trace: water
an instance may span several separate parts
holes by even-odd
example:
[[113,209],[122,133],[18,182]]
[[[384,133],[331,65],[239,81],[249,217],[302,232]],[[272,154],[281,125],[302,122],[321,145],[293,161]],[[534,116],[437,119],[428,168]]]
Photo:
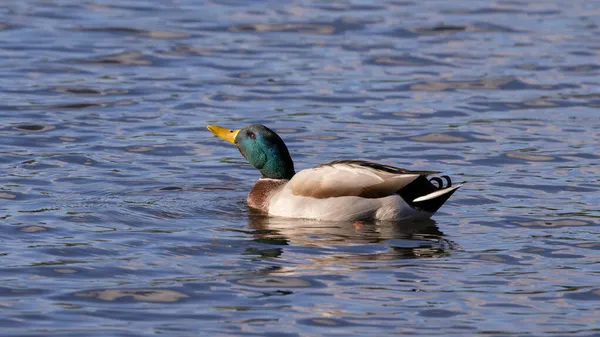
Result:
[[[4,2],[0,11],[0,169],[0,209],[2,245],[0,252],[0,334],[16,336],[346,336],[350,335],[487,336],[598,336],[599,275],[600,101],[600,4],[590,1],[385,1],[286,1],[108,1],[40,0]],[[233,128],[263,122],[284,137],[299,170],[335,159],[366,159],[413,169],[440,170],[465,184],[429,222],[363,225],[268,218],[247,211],[244,198],[258,175],[229,143],[213,137],[204,127],[213,123]]]

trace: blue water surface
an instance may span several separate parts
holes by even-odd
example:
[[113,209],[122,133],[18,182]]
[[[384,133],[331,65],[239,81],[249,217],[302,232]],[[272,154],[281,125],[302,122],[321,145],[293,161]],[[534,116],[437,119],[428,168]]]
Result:
[[[0,8],[0,258],[0,335],[13,336],[434,336],[598,336],[600,295],[600,192],[600,1],[352,1],[32,0],[3,2]],[[248,211],[244,198],[259,175],[230,144],[214,137],[204,128],[208,123],[234,128],[260,122],[276,130],[288,144],[298,170],[337,159],[365,159],[412,169],[444,171],[457,183],[467,182],[430,221],[352,224],[270,218]]]

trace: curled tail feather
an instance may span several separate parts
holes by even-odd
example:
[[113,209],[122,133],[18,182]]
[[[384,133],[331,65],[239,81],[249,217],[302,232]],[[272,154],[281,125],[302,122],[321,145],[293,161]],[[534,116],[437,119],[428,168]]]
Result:
[[425,176],[421,176],[399,191],[398,194],[412,207],[418,210],[431,213],[435,213],[461,185],[452,186],[452,182],[449,176],[434,177],[429,179]]

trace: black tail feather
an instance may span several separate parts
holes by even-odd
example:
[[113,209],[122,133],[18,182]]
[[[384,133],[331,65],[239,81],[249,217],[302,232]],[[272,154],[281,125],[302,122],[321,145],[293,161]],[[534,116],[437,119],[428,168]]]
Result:
[[[448,199],[456,190],[455,189],[428,200],[418,202],[414,202],[415,199],[452,186],[451,178],[447,176],[435,177],[429,179],[425,176],[420,176],[411,183],[397,192],[410,206],[418,210],[431,213],[435,213]],[[443,178],[446,182],[445,186],[441,178]],[[433,182],[437,183],[437,186],[433,183]]]

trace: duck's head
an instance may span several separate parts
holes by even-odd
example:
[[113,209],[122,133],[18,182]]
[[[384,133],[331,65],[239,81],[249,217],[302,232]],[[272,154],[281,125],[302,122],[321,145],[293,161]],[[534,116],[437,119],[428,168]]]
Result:
[[282,139],[273,131],[263,125],[257,124],[253,124],[237,130],[232,130],[214,125],[208,125],[207,128],[215,135],[237,146],[242,155],[256,168],[260,171],[263,177],[274,179],[291,179],[295,173],[293,163],[288,150]]

